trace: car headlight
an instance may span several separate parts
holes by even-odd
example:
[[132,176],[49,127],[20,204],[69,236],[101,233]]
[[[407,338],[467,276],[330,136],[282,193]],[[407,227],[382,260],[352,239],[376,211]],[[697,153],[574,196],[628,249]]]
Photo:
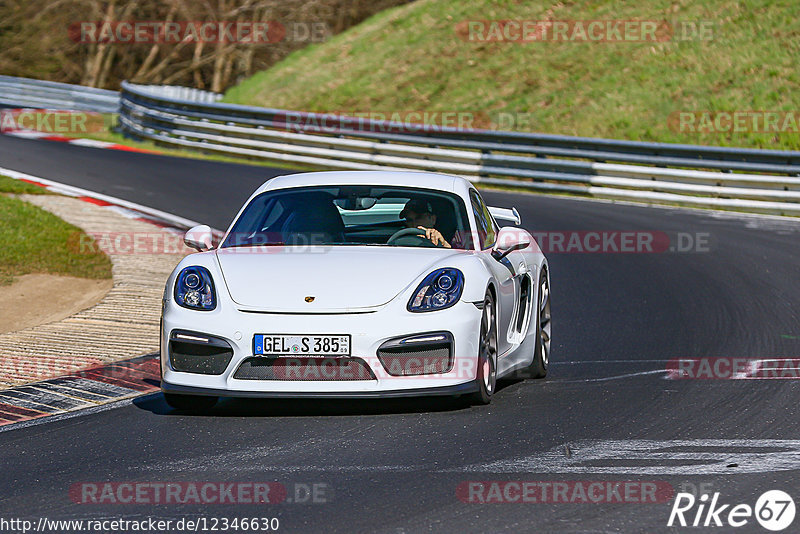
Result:
[[176,280],[174,292],[174,297],[177,304],[188,309],[208,311],[215,309],[216,305],[215,291],[213,281],[210,273],[206,268],[198,266],[184,268],[179,274]]
[[432,272],[420,283],[411,298],[407,306],[409,312],[425,312],[445,309],[455,304],[459,299],[462,293],[464,285],[464,276],[460,270],[453,268],[442,268]]

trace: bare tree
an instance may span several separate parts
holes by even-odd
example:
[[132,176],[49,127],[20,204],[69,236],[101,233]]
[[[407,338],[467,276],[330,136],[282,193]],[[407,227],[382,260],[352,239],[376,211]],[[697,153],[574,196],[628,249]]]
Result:
[[[268,68],[293,51],[309,44],[309,38],[318,37],[311,29],[315,24],[324,26],[326,36],[339,33],[382,9],[405,3],[410,0],[1,0],[0,5],[0,73],[117,89],[121,81],[126,79],[140,83],[177,84],[209,89],[219,92],[260,70]],[[270,28],[270,43],[232,42],[223,38],[208,42],[187,37],[176,42],[156,38],[141,42],[128,42],[111,39],[85,39],[81,32],[82,21],[114,28],[118,23],[134,21],[179,22],[184,28],[188,24],[201,22],[230,23],[266,22]],[[281,37],[280,28],[286,28],[289,32]]]

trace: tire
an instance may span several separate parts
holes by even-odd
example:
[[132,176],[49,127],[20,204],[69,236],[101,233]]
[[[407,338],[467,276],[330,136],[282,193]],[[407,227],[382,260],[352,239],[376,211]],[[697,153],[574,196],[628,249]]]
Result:
[[477,357],[477,371],[476,382],[479,389],[469,397],[470,404],[483,405],[489,404],[496,389],[497,365],[497,323],[495,313],[495,303],[488,291],[484,301],[480,327],[479,350]]
[[218,397],[209,396],[187,395],[168,393],[164,393],[165,400],[169,406],[177,410],[186,412],[195,413],[202,412],[210,409],[218,402]]
[[547,271],[543,269],[539,278],[539,289],[537,298],[536,315],[537,321],[536,342],[533,360],[528,370],[528,375],[532,378],[544,378],[547,374],[550,357],[551,341],[551,318],[549,281],[547,275]]

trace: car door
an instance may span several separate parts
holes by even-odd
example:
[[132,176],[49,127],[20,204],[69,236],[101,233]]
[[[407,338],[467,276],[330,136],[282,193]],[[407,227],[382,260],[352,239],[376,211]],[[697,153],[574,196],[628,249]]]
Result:
[[[499,262],[490,258],[487,263],[499,285],[496,305],[498,320],[498,354],[502,356],[512,348],[515,341],[512,330],[512,323],[515,315],[520,288],[518,266],[524,264],[520,252],[513,252]],[[470,198],[477,229],[478,239],[481,249],[488,252],[494,245],[499,227],[490,214],[486,205],[476,190],[470,189]]]

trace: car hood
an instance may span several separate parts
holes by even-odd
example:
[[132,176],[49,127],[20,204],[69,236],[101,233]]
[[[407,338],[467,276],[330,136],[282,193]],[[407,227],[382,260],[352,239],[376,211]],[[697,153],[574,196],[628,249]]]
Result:
[[[419,277],[440,266],[445,259],[461,252],[449,249],[364,246],[335,246],[315,249],[311,248],[298,252],[292,248],[258,247],[220,249],[216,253],[225,283],[233,301],[245,309],[256,311],[294,313],[339,313],[369,309],[388,303]],[[307,297],[313,297],[313,302],[307,302]]]

